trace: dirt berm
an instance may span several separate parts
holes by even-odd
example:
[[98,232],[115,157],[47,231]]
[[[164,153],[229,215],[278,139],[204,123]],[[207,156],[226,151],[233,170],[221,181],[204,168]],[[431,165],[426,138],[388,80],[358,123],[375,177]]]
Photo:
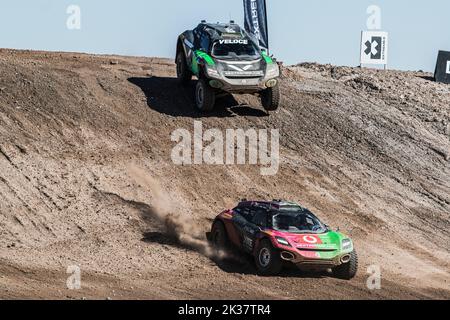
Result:
[[[115,299],[129,298],[208,299],[291,299],[324,298],[341,299],[450,298],[449,265],[450,223],[450,86],[433,83],[428,73],[366,70],[326,65],[306,64],[284,68],[282,83],[282,105],[279,111],[268,116],[260,107],[257,98],[249,96],[222,99],[216,111],[206,116],[196,112],[193,103],[193,87],[181,88],[176,84],[173,62],[166,59],[0,50],[0,298]],[[258,277],[250,259],[229,257],[221,262],[212,257],[203,236],[217,212],[232,206],[241,198],[267,199],[280,198],[299,202],[316,212],[326,223],[352,236],[360,256],[360,272],[353,281],[338,280],[325,273],[318,274],[288,270],[278,277]],[[177,129],[193,130],[194,120],[202,120],[204,128],[281,129],[281,165],[277,176],[261,176],[259,166],[175,166],[171,160],[171,133]],[[366,284],[373,266],[379,266],[382,273],[381,290],[369,290]],[[73,269],[77,265],[81,271],[81,290],[68,290],[66,283]]]

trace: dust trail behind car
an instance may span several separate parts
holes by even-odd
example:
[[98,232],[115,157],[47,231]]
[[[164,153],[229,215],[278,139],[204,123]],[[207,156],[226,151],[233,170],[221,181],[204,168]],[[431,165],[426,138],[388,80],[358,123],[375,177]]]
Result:
[[204,236],[205,232],[194,219],[185,212],[180,211],[172,205],[173,201],[168,192],[164,190],[159,183],[144,170],[136,166],[129,166],[128,172],[133,179],[149,191],[152,195],[151,210],[149,214],[165,225],[167,235],[175,239],[180,243],[191,248],[208,257],[213,258],[218,256],[223,256],[223,253],[219,253],[212,248]]

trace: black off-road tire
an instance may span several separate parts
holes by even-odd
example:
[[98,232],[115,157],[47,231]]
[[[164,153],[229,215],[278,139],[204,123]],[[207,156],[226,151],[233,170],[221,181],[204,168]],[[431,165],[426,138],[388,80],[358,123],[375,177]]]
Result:
[[336,267],[333,270],[334,277],[345,280],[349,280],[353,279],[356,275],[358,268],[358,257],[356,251],[354,251],[350,253],[351,257],[351,258],[349,262]]
[[198,81],[195,92],[195,96],[196,104],[197,108],[202,112],[208,112],[213,110],[215,105],[216,97],[215,89],[212,88],[208,83],[206,79],[200,78]]
[[192,79],[192,74],[188,68],[188,67],[184,53],[181,50],[177,55],[176,61],[177,77],[178,81],[181,85],[186,86]]
[[[260,242],[260,243],[257,249],[254,257],[257,270],[260,275],[267,276],[272,276],[276,275],[280,273],[282,269],[282,262],[281,257],[279,251],[274,248],[269,240],[265,239]],[[270,256],[268,263],[263,263],[264,258],[262,256],[267,254],[271,255]]]
[[267,111],[274,111],[278,109],[280,104],[280,95],[281,97],[280,90],[278,83],[277,85],[271,88],[268,88],[261,92],[261,101],[263,108]]
[[228,236],[226,231],[225,226],[222,221],[215,221],[211,229],[211,242],[213,246],[216,250],[225,250],[229,248],[229,243]]

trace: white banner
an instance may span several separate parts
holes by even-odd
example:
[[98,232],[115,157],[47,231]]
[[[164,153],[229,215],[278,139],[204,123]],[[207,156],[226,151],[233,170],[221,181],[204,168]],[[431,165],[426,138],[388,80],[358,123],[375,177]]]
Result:
[[387,65],[388,59],[388,32],[372,31],[363,31],[361,39],[361,51],[360,64]]

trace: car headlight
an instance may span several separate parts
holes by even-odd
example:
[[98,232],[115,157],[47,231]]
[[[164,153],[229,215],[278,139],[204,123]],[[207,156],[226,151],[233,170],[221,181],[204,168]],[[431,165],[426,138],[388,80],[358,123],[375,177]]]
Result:
[[206,68],[206,72],[209,77],[214,78],[220,78],[220,74],[216,67],[214,66],[207,66]]
[[351,240],[349,239],[344,239],[342,242],[342,250],[348,250],[352,249],[352,247],[353,245]]
[[291,246],[287,240],[281,237],[275,237],[278,243],[285,246]]
[[280,71],[278,65],[275,63],[270,63],[272,64],[267,64],[266,74],[266,78],[274,78],[279,77],[280,73]]

